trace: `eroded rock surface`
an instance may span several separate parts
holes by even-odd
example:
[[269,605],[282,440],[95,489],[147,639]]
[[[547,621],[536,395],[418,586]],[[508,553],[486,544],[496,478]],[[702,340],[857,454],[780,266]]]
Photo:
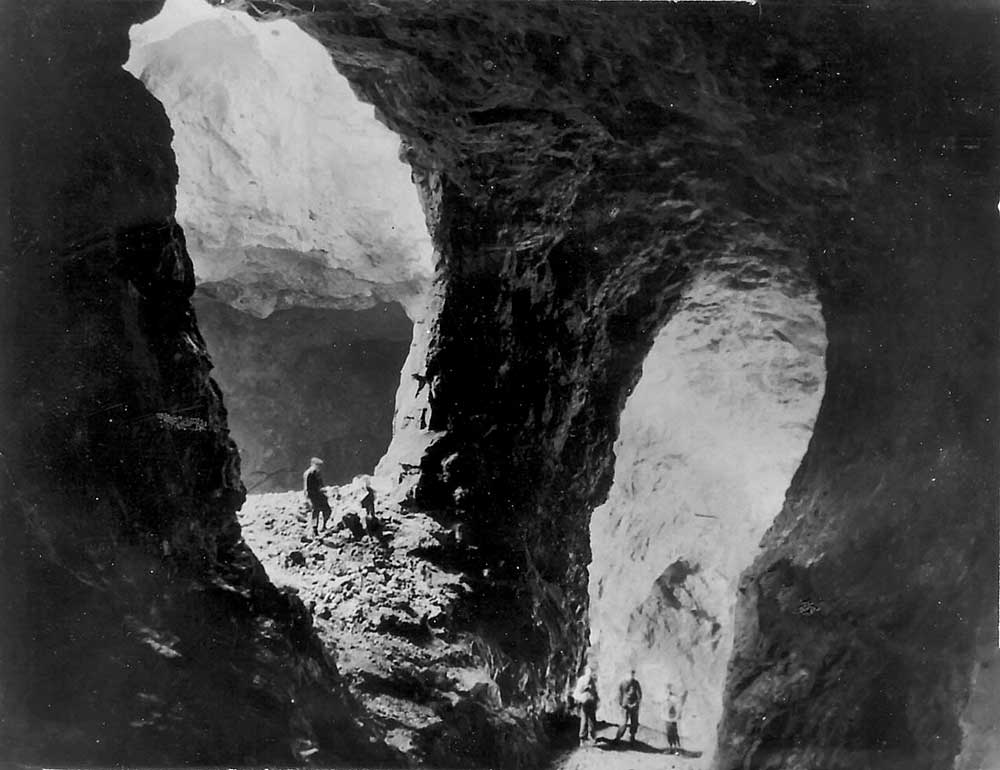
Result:
[[722,690],[734,635],[733,613],[739,576],[757,554],[760,538],[780,509],[784,493],[806,449],[823,392],[825,336],[818,300],[802,263],[782,264],[780,251],[753,260],[744,255],[719,258],[692,282],[644,361],[642,377],[626,403],[615,448],[615,478],[606,502],[595,510],[591,519],[590,614],[591,659],[599,673],[603,718],[618,722],[617,687],[634,667],[645,691],[641,722],[663,730],[668,682],[686,699],[680,734],[684,745],[701,749],[710,763],[722,709]]
[[399,138],[375,119],[371,106],[359,102],[320,44],[286,21],[258,25],[244,14],[215,8],[200,0],[169,0],[155,19],[132,30],[132,48],[127,66],[166,107],[174,132],[173,146],[179,169],[177,219],[185,229],[198,284],[237,308],[264,318],[276,309],[300,306],[363,309],[379,302],[418,303],[431,277],[431,245],[409,169],[399,158]]
[[997,108],[986,81],[995,64],[988,12],[883,4],[879,10],[817,5],[769,10],[652,4],[637,7],[437,4],[433,7],[262,2],[254,8],[291,16],[325,44],[339,67],[402,136],[424,194],[446,281],[423,376],[430,387],[427,445],[414,492],[424,506],[465,514],[484,545],[482,558],[504,580],[474,608],[524,669],[506,686],[554,706],[586,648],[588,517],[610,489],[617,420],[644,358],[692,273],[712,251],[745,250],[769,238],[808,262],[824,306],[829,338],[827,393],[814,439],[785,508],[743,593],[736,623],[736,659],[730,668],[721,767],[794,763],[846,768],[860,756],[944,768],[961,748],[958,715],[968,695],[977,625],[993,622],[996,548],[994,507],[982,496],[997,454],[983,415],[995,413],[996,372],[982,366],[991,357],[996,227],[990,188]]
[[127,27],[156,13],[156,2],[18,4],[12,17],[20,75],[12,85],[13,164],[19,188],[11,204],[12,250],[4,253],[2,319],[3,483],[0,576],[2,617],[0,755],[3,761],[78,765],[295,762],[310,754],[319,759],[382,758],[387,752],[369,744],[370,729],[356,720],[351,697],[315,635],[303,604],[273,586],[241,538],[235,512],[243,498],[238,456],[227,429],[225,411],[189,301],[195,279],[182,231],[173,217],[176,176],[169,122],[160,104],[121,66],[128,53]]
[[952,165],[927,160],[942,186],[910,177],[907,193],[889,201],[875,200],[876,189],[861,197],[869,212],[849,225],[872,259],[854,273],[857,288],[848,293],[828,291],[824,299],[829,340],[827,390],[809,450],[759,556],[741,583],[735,650],[728,677],[726,712],[720,732],[722,767],[736,767],[745,760],[760,768],[822,764],[826,767],[951,768],[962,747],[961,714],[971,693],[979,634],[995,634],[997,561],[995,485],[988,479],[996,466],[994,361],[997,296],[995,262],[1000,226],[985,180],[957,173]]
[[200,0],[168,0],[157,17],[130,30],[132,45],[127,66],[164,105],[171,120],[179,172],[177,218],[184,228],[198,283],[198,319],[213,358],[214,374],[226,397],[230,427],[241,452],[245,483],[257,491],[297,488],[309,456],[323,456],[329,481],[339,483],[372,470],[388,445],[400,368],[410,341],[409,323],[398,317],[399,301],[412,319],[419,320],[431,272],[431,244],[409,168],[399,159],[399,138],[375,119],[372,106],[359,102],[320,44],[290,22],[256,23],[245,14],[211,6]]

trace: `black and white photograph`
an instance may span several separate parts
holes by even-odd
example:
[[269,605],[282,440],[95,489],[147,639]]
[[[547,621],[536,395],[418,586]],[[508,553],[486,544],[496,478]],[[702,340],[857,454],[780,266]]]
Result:
[[0,232],[0,766],[16,768],[263,768],[479,770],[1000,770],[1000,0],[9,0],[4,10],[2,131],[6,209]]

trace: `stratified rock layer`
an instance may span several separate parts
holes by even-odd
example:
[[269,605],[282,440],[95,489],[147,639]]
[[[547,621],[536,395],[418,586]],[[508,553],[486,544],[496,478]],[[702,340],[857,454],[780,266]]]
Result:
[[667,682],[686,699],[680,735],[685,746],[702,750],[710,761],[722,708],[722,692],[733,639],[733,613],[739,576],[757,554],[760,538],[780,509],[786,489],[806,449],[823,392],[825,336],[818,300],[801,263],[781,264],[781,251],[762,249],[757,255],[734,255],[713,260],[687,290],[644,361],[642,376],[625,406],[615,450],[615,478],[606,502],[595,510],[591,520],[590,611],[591,660],[599,672],[602,718],[620,722],[616,688],[633,667],[646,691],[639,719],[645,724],[663,730]]

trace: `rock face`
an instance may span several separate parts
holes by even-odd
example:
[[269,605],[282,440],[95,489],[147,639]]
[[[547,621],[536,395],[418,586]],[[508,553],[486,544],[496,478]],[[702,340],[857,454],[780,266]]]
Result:
[[3,587],[0,748],[4,761],[103,765],[297,761],[302,757],[378,757],[332,662],[324,655],[302,603],[273,587],[241,537],[235,513],[243,498],[237,453],[227,431],[226,416],[189,300],[195,281],[183,234],[173,217],[177,171],[170,145],[170,126],[160,104],[121,66],[127,55],[129,25],[155,14],[157,3],[119,2],[111,4],[25,4],[14,9],[19,75],[12,84],[13,160],[18,189],[10,210],[14,249],[4,254],[2,318],[4,443],[0,583]]
[[[659,333],[712,256],[776,249],[808,269],[818,290],[828,336],[826,390],[810,445],[755,562],[741,581],[716,765],[720,768],[947,768],[984,725],[982,698],[971,698],[977,642],[996,626],[996,371],[997,243],[993,17],[969,10],[803,6],[793,9],[666,5],[424,4],[257,0],[254,12],[290,15],[329,49],[338,67],[401,136],[424,198],[441,275],[408,362],[417,385],[398,402],[419,411],[397,418],[414,432],[394,444],[422,453],[416,468],[398,467],[412,482],[410,505],[464,521],[478,550],[468,569],[480,577],[454,616],[482,640],[503,702],[557,709],[588,645],[589,517],[611,490],[620,415]],[[270,761],[316,743],[331,753],[364,758],[367,736],[298,605],[270,587],[239,537],[233,512],[242,495],[222,407],[188,302],[195,275],[172,217],[175,174],[165,114],[118,65],[126,58],[125,28],[156,10],[143,4],[63,4],[21,12],[18,44],[31,71],[17,86],[15,248],[4,272],[4,408],[9,438],[0,583],[5,589],[4,709],[26,720],[3,725],[20,758],[108,762]],[[692,564],[661,566],[661,584],[676,585]]]
[[422,376],[430,389],[414,498],[419,505],[464,516],[473,526],[495,584],[471,610],[521,670],[499,686],[554,704],[587,648],[588,518],[610,489],[619,414],[659,330],[706,256],[728,249],[749,255],[758,243],[774,242],[809,269],[818,287],[829,337],[827,390],[812,442],[755,566],[740,589],[718,766],[850,766],[859,760],[945,768],[960,749],[959,714],[968,695],[978,625],[995,626],[996,514],[984,495],[998,454],[986,416],[995,416],[994,321],[996,223],[990,196],[997,105],[985,82],[996,65],[989,12],[882,4],[877,11],[811,4],[795,9],[640,6],[392,6],[309,2],[254,3],[255,12],[288,15],[325,44],[338,66],[402,136],[422,187],[443,273],[442,290]]
[[402,365],[411,341],[412,325],[398,304],[380,305],[362,311],[309,308],[279,310],[262,320],[217,301],[196,296],[194,304],[214,367],[213,374],[225,396],[231,433],[239,448],[243,478],[249,490],[263,491],[299,489],[310,457],[317,454],[325,460],[323,478],[330,483],[344,483],[357,474],[371,472],[388,445],[391,436],[393,406]]
[[[168,0],[157,17],[131,30],[132,49],[126,66],[164,105],[171,120],[179,172],[177,219],[184,228],[199,288],[198,321],[212,355],[215,376],[226,397],[232,433],[240,449],[245,482],[256,491],[297,489],[310,455],[323,455],[327,480],[339,483],[372,470],[388,444],[400,369],[410,337],[410,325],[394,303],[402,302],[411,318],[419,319],[431,274],[431,244],[409,168],[399,159],[399,138],[376,120],[370,105],[359,102],[320,44],[290,22],[256,23],[245,14],[214,8],[201,0]],[[226,312],[225,303],[242,313]]]
[[615,448],[615,479],[606,501],[591,517],[590,613],[591,658],[599,674],[602,719],[621,721],[616,688],[633,667],[645,689],[641,722],[663,729],[667,683],[687,696],[681,728],[683,744],[711,754],[722,709],[722,691],[733,640],[733,613],[739,576],[757,554],[760,538],[774,518],[807,445],[823,392],[825,339],[818,299],[801,264],[797,273],[774,256],[770,260],[742,255],[715,260],[692,284],[679,301],[675,314],[660,332],[644,362],[642,376],[626,403]]
[[154,20],[133,29],[131,54],[127,66],[164,105],[171,119],[180,178],[177,193],[177,220],[184,226],[199,286],[237,308],[264,318],[276,309],[302,306],[363,309],[379,302],[419,303],[431,276],[431,244],[409,169],[399,158],[399,138],[376,120],[371,107],[358,101],[322,46],[288,21],[258,24],[244,14],[213,8],[201,0],[169,0]]
[[932,167],[945,186],[912,187],[906,196],[888,203],[865,196],[868,215],[850,224],[873,258],[855,274],[859,286],[848,294],[828,292],[824,300],[829,338],[827,391],[809,450],[789,490],[783,510],[763,540],[763,551],[742,581],[737,617],[738,635],[727,686],[727,709],[721,732],[721,767],[769,767],[806,766],[951,767],[962,745],[960,714],[969,698],[978,627],[993,637],[996,613],[995,485],[987,480],[996,463],[994,339],[987,329],[996,327],[995,247],[1000,230],[987,189],[940,162]]

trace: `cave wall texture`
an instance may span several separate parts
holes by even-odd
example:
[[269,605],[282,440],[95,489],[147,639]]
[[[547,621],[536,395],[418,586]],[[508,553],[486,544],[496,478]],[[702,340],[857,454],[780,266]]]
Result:
[[796,251],[817,280],[829,336],[827,392],[808,453],[761,555],[740,589],[735,657],[729,669],[719,767],[848,766],[859,761],[944,768],[961,748],[958,713],[967,696],[977,629],[995,627],[996,321],[996,171],[996,12],[987,8],[880,3],[874,9],[820,4],[776,8],[516,4],[393,6],[264,3],[256,8],[289,14],[329,48],[337,65],[409,145],[407,155],[424,187],[446,286],[426,362],[433,441],[422,461],[416,498],[427,508],[457,508],[473,522],[496,580],[476,616],[485,622],[494,607],[504,650],[527,665],[506,686],[557,698],[586,648],[587,516],[608,491],[618,414],[652,340],[707,254],[723,251]]
[[[421,432],[413,505],[468,519],[487,573],[462,621],[496,643],[503,695],[556,706],[587,647],[588,518],[610,489],[619,415],[654,339],[710,254],[795,254],[815,277],[828,336],[826,392],[809,448],[759,557],[741,583],[717,767],[949,767],[962,747],[961,712],[969,694],[976,644],[996,624],[997,296],[996,16],[994,10],[907,4],[762,6],[308,2],[260,0],[254,12],[288,16],[328,47],[338,68],[401,137],[420,185],[439,261],[433,318],[425,326]],[[154,656],[159,665],[134,666],[129,690],[154,696],[178,683],[165,634],[197,638],[193,609],[221,602],[239,650],[255,649],[254,633],[270,633],[267,660],[237,656],[225,672],[204,665],[197,645],[182,646],[194,672],[242,693],[259,715],[225,745],[210,731],[225,720],[225,706],[180,699],[193,712],[167,716],[150,707],[149,757],[274,756],[272,746],[337,718],[341,727],[319,743],[361,752],[365,731],[350,725],[332,668],[319,657],[295,607],[267,586],[232,528],[241,493],[222,408],[189,307],[191,268],[172,218],[175,172],[163,109],[119,67],[127,55],[127,24],[154,13],[156,4],[50,4],[26,13],[19,51],[30,73],[17,90],[17,176],[26,180],[13,206],[15,248],[5,280],[4,338],[12,365],[3,373],[9,454],[4,513],[4,612],[17,619],[14,638],[52,653],[42,658],[15,644],[4,650],[5,707],[32,694],[26,756],[43,757],[42,744],[105,763],[130,752],[121,727],[66,721],[116,686],[102,675],[132,654]],[[164,568],[163,538],[179,553],[184,584],[151,609],[145,574]],[[44,675],[69,659],[66,691]],[[27,588],[51,586],[29,604]],[[192,713],[205,728],[191,735]]]
[[177,179],[169,123],[162,107],[122,66],[128,54],[128,26],[157,12],[158,2],[76,3],[18,3],[11,9],[13,78],[7,78],[12,165],[11,234],[3,264],[3,395],[2,620],[0,756],[5,761],[111,765],[120,762],[143,764],[291,762],[319,747],[318,758],[377,757],[332,662],[325,657],[302,603],[274,588],[241,538],[234,511],[243,501],[238,455],[226,429],[226,414],[189,301],[195,281],[183,234],[173,217]]
[[806,451],[823,394],[825,335],[819,300],[805,264],[791,256],[791,262],[762,261],[742,252],[708,260],[696,280],[686,289],[668,323],[660,331],[642,365],[642,375],[626,402],[614,448],[616,472],[607,500],[595,509],[590,520],[592,560],[589,566],[590,662],[597,669],[601,702],[598,717],[618,721],[617,687],[634,668],[645,689],[640,722],[659,730],[665,721],[667,684],[686,697],[681,737],[684,744],[705,752],[702,762],[709,762],[722,709],[723,688],[734,637],[733,617],[739,578],[758,553],[760,539],[780,510],[787,488]]
[[326,461],[324,480],[335,484],[372,471],[388,444],[400,369],[410,336],[409,323],[387,304],[399,301],[416,321],[430,283],[432,247],[409,166],[399,158],[399,137],[378,121],[371,105],[359,101],[320,43],[286,19],[260,24],[246,14],[213,7],[200,0],[167,0],[155,18],[130,30],[130,54],[126,66],[164,106],[170,120],[179,175],[176,218],[184,231],[198,289],[196,312],[227,407],[230,429],[240,451],[244,479],[250,492],[297,489],[310,456],[319,455]]

